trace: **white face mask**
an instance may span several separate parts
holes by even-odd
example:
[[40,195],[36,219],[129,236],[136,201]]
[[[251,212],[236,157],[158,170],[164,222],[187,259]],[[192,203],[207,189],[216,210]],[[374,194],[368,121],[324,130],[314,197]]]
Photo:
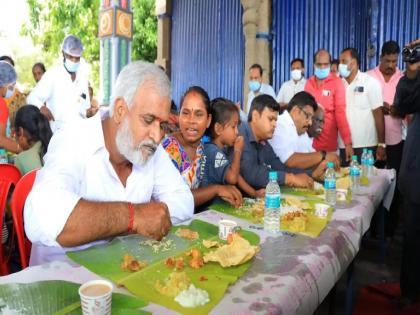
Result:
[[301,80],[301,79],[303,75],[302,76],[302,71],[298,69],[296,69],[291,71],[291,76],[293,80],[297,81]]
[[8,87],[5,95],[5,98],[8,99],[13,96],[14,90],[14,88],[11,89],[9,88]]

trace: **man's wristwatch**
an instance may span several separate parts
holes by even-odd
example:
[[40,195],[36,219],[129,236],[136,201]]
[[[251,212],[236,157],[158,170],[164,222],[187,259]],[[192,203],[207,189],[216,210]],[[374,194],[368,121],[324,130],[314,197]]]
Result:
[[326,151],[320,151],[322,158],[321,162],[325,160],[326,156]]
[[386,144],[384,143],[378,143],[378,147],[386,148]]

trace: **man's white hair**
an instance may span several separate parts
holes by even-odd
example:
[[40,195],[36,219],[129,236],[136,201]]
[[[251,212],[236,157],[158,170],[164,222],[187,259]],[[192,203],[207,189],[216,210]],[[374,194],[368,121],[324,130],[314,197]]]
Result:
[[158,95],[171,97],[171,90],[170,81],[164,71],[154,64],[142,61],[136,61],[127,65],[122,69],[117,78],[112,96],[111,97],[111,103],[109,107],[109,113],[112,117],[115,104],[115,100],[118,98],[123,98],[127,104],[129,110],[133,104],[133,99],[136,92],[139,87],[146,82],[160,94]]

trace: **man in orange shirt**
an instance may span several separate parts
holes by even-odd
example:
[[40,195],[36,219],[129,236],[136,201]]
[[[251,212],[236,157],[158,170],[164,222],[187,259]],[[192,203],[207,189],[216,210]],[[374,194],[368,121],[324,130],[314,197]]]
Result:
[[325,113],[324,122],[324,127],[321,133],[313,142],[313,146],[316,151],[336,152],[338,147],[337,137],[339,131],[345,145],[345,154],[346,160],[341,163],[350,161],[353,153],[350,130],[346,115],[345,92],[344,86],[340,78],[331,73],[330,74],[331,57],[328,51],[321,49],[314,54],[314,75],[307,80],[305,87],[305,91],[309,92],[324,109]]

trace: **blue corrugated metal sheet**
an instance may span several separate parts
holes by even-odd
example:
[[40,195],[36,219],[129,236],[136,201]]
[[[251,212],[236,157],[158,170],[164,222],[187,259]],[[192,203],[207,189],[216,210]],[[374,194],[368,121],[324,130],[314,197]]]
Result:
[[[366,6],[366,1],[360,0],[349,1],[335,0],[297,0],[293,1],[273,0],[273,85],[277,92],[283,82],[290,79],[290,61],[295,58],[301,58],[305,60],[306,77],[313,73],[313,55],[316,50],[324,48],[330,52],[333,58],[339,58],[339,52],[344,48],[351,46],[360,49],[362,44],[366,43],[367,39],[366,34],[367,23],[365,18]],[[365,64],[365,55],[361,54],[362,64]]]
[[206,89],[211,98],[220,96],[228,98],[234,101],[242,101],[243,95],[244,47],[244,41],[242,27],[242,8],[239,0],[173,0],[172,27],[172,49],[171,76],[173,91],[173,99],[179,105],[180,98],[186,89],[192,85],[198,85]]
[[[402,46],[409,41],[420,37],[420,0],[354,0],[350,1],[336,0],[273,0],[273,84],[276,92],[283,82],[290,79],[290,61],[294,58],[299,57],[305,59],[306,77],[313,74],[313,53],[320,48],[327,48],[334,58],[338,58],[340,51],[345,48],[350,46],[358,49],[361,57],[361,69],[365,70],[375,67],[379,61],[380,48],[386,40],[395,40]],[[400,68],[402,63],[400,57]]]
[[[374,67],[379,63],[380,50],[383,43],[389,40],[396,40],[402,48],[407,43],[415,39],[420,38],[420,0],[371,0],[372,6],[372,15],[370,21],[370,41],[371,45],[374,50],[368,64],[370,68]],[[399,63],[399,68],[403,67],[401,57]]]

